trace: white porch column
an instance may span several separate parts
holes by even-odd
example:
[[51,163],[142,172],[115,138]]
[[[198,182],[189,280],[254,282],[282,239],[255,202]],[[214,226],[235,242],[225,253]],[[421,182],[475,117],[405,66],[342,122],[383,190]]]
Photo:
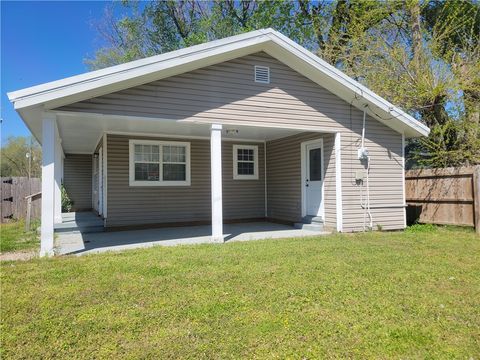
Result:
[[59,136],[58,137],[58,132],[56,129],[55,144],[55,156],[54,154],[55,162],[54,171],[55,175],[54,198],[54,223],[62,223],[61,200],[62,171],[62,149]]
[[337,222],[336,227],[338,232],[341,232],[343,229],[343,210],[342,187],[342,179],[341,156],[341,135],[338,131],[335,135],[335,140],[334,144],[335,150],[335,158],[336,180],[336,214]]
[[55,211],[54,207],[55,191],[55,164],[56,142],[56,117],[52,114],[43,114],[42,123],[42,189],[41,212],[41,243],[40,256],[52,256],[54,247],[54,217]]
[[211,196],[212,226],[212,241],[217,242],[224,242],[223,233],[223,211],[222,188],[222,148],[221,150],[222,142],[221,137],[222,125],[216,124],[211,125],[211,137],[210,141],[211,149]]

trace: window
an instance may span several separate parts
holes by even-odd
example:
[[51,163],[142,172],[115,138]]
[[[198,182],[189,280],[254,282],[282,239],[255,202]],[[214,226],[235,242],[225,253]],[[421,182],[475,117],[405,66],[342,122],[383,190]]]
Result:
[[129,178],[130,182],[130,186],[186,186],[190,185],[190,144],[185,142],[175,142],[144,140],[130,140],[130,174]]
[[258,146],[250,145],[233,145],[233,178],[237,180],[258,180]]
[[309,180],[312,181],[321,181],[322,179],[322,165],[321,148],[315,148],[309,150]]

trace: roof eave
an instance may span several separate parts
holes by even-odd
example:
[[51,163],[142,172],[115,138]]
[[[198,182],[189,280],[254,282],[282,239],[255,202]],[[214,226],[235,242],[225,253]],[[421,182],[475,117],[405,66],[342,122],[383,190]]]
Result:
[[[198,45],[108,68],[55,81],[8,93],[8,97],[17,111],[37,106],[41,107],[46,110],[119,90],[144,83],[175,75],[182,72],[186,72],[218,62],[226,61],[229,55],[234,58],[243,51],[268,51],[273,45],[283,49],[285,55],[289,53],[304,66],[309,66],[314,70],[318,71],[353,94],[352,100],[359,98],[379,110],[386,118],[376,115],[377,119],[385,123],[387,119],[395,117],[401,124],[399,131],[407,137],[428,136],[430,129],[400,109],[299,45],[287,37],[272,29],[263,29]],[[357,107],[362,105],[357,103]]]
[[192,63],[206,57],[219,56],[228,52],[259,45],[269,40],[261,30],[251,32],[194,46],[134,61],[58,80],[7,93],[8,98],[14,105],[16,110],[37,105],[80,92],[92,90],[102,86],[107,86],[141,76],[145,76],[187,63]]

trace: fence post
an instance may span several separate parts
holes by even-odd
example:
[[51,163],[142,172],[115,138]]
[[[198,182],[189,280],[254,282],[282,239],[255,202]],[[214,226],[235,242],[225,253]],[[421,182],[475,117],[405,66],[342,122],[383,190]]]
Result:
[[473,185],[474,207],[474,223],[475,229],[477,234],[480,234],[480,165],[474,167],[473,176]]
[[27,211],[25,225],[25,231],[29,231],[30,230],[31,216],[31,212],[32,198],[30,195],[27,199]]

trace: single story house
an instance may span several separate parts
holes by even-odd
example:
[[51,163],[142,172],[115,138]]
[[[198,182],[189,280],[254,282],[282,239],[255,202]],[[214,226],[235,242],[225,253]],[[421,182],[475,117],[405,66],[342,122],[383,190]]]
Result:
[[212,223],[212,241],[223,241],[223,223],[260,219],[290,223],[321,222],[327,228],[341,232],[359,231],[366,228],[401,229],[406,226],[404,180],[404,147],[406,138],[427,136],[429,129],[409,115],[285,36],[269,28],[246,33],[8,93],[9,98],[32,133],[41,142],[43,153],[42,187],[41,253],[47,255],[53,252],[54,224],[62,221],[60,192],[62,181],[79,211],[92,209],[102,216],[105,228]]

